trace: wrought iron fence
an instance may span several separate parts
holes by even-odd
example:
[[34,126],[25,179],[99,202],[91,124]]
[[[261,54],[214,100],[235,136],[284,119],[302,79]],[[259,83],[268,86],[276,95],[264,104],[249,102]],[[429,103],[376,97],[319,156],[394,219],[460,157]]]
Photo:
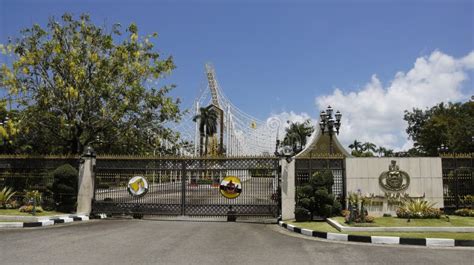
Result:
[[332,172],[334,179],[334,184],[332,188],[332,192],[341,203],[343,205],[345,205],[345,177],[344,158],[336,157],[337,158],[325,157],[323,158],[297,158],[295,162],[295,182],[296,192],[301,187],[308,183],[310,177],[316,172],[325,170],[329,170]]
[[[4,187],[12,188],[16,193],[14,199],[21,204],[27,191],[38,190],[42,195],[43,207],[47,209],[53,209],[55,205],[53,198],[53,193],[51,189],[54,179],[51,173],[58,167],[65,164],[69,164],[77,169],[79,165],[79,159],[74,157],[56,157],[50,156],[38,157],[7,155],[9,156],[0,156],[0,190]],[[58,194],[59,197],[64,196],[69,196],[72,194]]]
[[[279,212],[279,162],[277,158],[265,157],[208,158],[134,157],[102,157],[98,156],[96,164],[95,173],[95,194],[93,206],[93,212],[117,214],[131,214],[177,215],[200,216],[224,216],[231,212],[238,216],[277,216]],[[234,199],[225,198],[220,193],[220,183],[227,176],[235,176],[240,178],[242,189],[241,195]],[[142,176],[148,181],[148,192],[144,196],[134,197],[129,194],[127,187],[129,180],[135,176]]]
[[474,154],[442,154],[443,189],[444,205],[446,209],[455,209],[467,207],[472,207],[472,204],[466,203],[464,199],[466,195],[474,196]]

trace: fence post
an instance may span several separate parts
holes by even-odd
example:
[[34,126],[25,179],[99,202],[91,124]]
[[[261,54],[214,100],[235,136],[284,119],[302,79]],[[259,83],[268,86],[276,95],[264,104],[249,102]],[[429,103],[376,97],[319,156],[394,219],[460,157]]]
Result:
[[282,220],[287,220],[296,218],[294,212],[295,208],[295,159],[292,159],[291,162],[288,162],[284,159],[281,160],[281,166],[282,170],[281,175],[282,179],[281,190],[282,199],[281,197],[282,207],[281,211],[282,213]]
[[85,153],[81,156],[79,169],[78,184],[77,209],[77,213],[89,215],[92,209],[92,201],[94,197],[95,180],[94,177],[94,169],[96,157],[95,153],[91,147],[87,147]]

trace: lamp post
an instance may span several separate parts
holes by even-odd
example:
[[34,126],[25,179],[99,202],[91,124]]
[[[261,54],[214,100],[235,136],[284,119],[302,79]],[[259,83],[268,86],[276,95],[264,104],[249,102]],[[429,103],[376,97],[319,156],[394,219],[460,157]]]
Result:
[[329,146],[329,151],[331,155],[333,153],[332,138],[335,131],[338,135],[339,133],[339,129],[341,124],[341,120],[342,114],[338,111],[337,110],[333,118],[333,108],[329,105],[326,111],[321,111],[320,116],[320,122],[319,124],[323,135],[327,133],[328,134],[330,139]]

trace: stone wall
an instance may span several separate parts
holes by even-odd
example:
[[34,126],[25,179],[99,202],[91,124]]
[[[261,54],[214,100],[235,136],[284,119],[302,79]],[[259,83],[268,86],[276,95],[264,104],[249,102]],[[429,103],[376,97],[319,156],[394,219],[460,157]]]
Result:
[[[363,195],[368,194],[374,194],[377,196],[384,196],[386,191],[379,185],[379,178],[383,171],[388,171],[391,160],[395,160],[401,171],[405,171],[410,177],[410,183],[407,189],[401,192],[407,193],[412,197],[420,197],[424,195],[427,201],[436,203],[434,207],[439,208],[444,207],[443,202],[442,167],[440,158],[406,158],[388,157],[386,158],[346,158],[346,168],[347,192],[356,192],[359,190]],[[386,212],[390,212],[393,214],[396,207],[379,204],[369,208],[369,212],[374,215],[380,215]]]

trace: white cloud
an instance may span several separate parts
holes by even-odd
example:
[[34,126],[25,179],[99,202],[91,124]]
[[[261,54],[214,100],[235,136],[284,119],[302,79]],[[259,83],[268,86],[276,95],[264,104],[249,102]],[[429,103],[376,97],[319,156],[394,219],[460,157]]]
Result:
[[412,142],[408,140],[405,131],[407,124],[403,119],[404,111],[414,108],[428,108],[440,102],[457,101],[467,100],[471,95],[463,94],[462,88],[463,84],[468,78],[468,72],[474,69],[474,50],[466,56],[461,58],[456,58],[435,50],[430,56],[418,58],[415,62],[413,68],[406,72],[398,72],[390,83],[384,86],[375,74],[367,84],[361,89],[344,92],[340,89],[335,89],[332,94],[316,97],[317,108],[321,110],[330,105],[343,113],[341,132],[339,138],[345,147],[355,139],[363,142],[367,141],[397,150],[406,150],[412,146]]

